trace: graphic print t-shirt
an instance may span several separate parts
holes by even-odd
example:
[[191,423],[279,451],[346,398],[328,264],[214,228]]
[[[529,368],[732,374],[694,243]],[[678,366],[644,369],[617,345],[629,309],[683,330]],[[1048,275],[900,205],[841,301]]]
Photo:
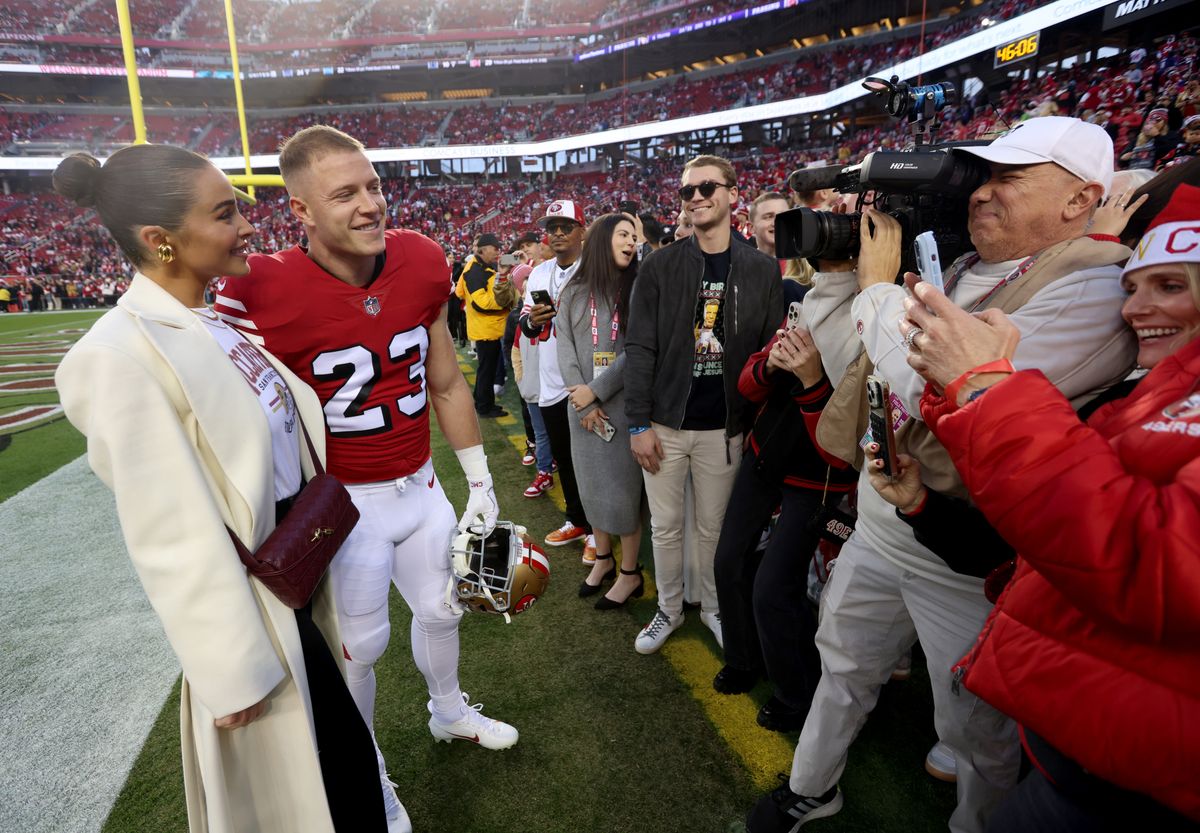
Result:
[[705,253],[705,272],[696,302],[693,321],[693,332],[695,343],[691,389],[682,426],[682,430],[709,430],[724,429],[726,420],[726,411],[723,374],[724,358],[726,288],[731,266],[731,251],[727,250],[716,254]]

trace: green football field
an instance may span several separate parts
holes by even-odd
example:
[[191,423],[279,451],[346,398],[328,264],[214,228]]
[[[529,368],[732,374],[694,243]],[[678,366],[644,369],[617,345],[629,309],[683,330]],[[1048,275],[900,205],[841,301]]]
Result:
[[[431,741],[424,683],[412,663],[407,635],[410,615],[397,593],[392,594],[393,639],[378,669],[377,736],[416,830],[515,833],[742,831],[745,813],[758,795],[777,785],[776,774],[788,771],[796,736],[771,733],[754,724],[754,714],[771,693],[765,683],[746,696],[717,696],[709,683],[721,664],[720,650],[694,613],[657,656],[641,656],[633,650],[634,636],[655,610],[653,590],[624,610],[599,613],[575,593],[586,571],[576,545],[550,550],[552,585],[538,605],[506,626],[501,618],[470,614],[462,622],[461,686],[492,715],[517,725],[520,744],[505,753]],[[178,747],[178,683],[150,718],[132,729],[132,753],[80,760],[69,742],[49,746],[22,764],[0,761],[0,830],[181,831],[187,830]],[[6,530],[4,553],[35,546],[46,527],[13,510],[31,495],[63,522],[83,523],[69,493],[39,492],[56,481],[39,482],[84,453],[84,441],[55,409],[58,397],[45,382],[64,349],[96,318],[96,313],[0,314],[0,498]],[[928,679],[918,658],[911,681],[889,684],[854,749],[842,783],[846,808],[836,817],[811,823],[808,830],[872,833],[942,831],[953,807],[954,788],[926,776],[922,761],[934,738]],[[484,423],[484,435],[503,518],[526,525],[535,538],[562,524],[559,489],[534,501],[520,496],[533,471],[519,465],[523,436],[512,384],[503,402],[514,416]],[[11,653],[6,647],[0,667],[0,694],[71,679],[98,678],[98,657],[56,648]],[[83,793],[97,765],[116,775],[97,822],[45,821],[71,800],[52,784],[67,780]],[[455,458],[434,427],[433,457],[448,495],[460,509],[467,493]],[[0,558],[5,586],[23,588],[22,603],[54,606],[54,587],[11,572],[20,559]],[[24,721],[47,735],[72,737],[58,725],[69,711],[50,696]],[[122,703],[91,701],[85,719],[99,721]],[[648,533],[641,554],[648,569],[652,564]],[[142,680],[127,676],[121,684],[137,689]],[[25,818],[20,827],[6,823],[5,818]],[[67,552],[64,561],[88,555]]]

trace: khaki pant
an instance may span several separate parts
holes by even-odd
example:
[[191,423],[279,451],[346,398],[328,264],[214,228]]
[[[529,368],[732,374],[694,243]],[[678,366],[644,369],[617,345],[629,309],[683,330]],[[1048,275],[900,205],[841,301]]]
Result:
[[682,614],[684,561],[683,534],[685,522],[685,483],[690,472],[692,476],[693,507],[696,524],[693,553],[699,574],[699,594],[703,611],[716,613],[719,609],[713,566],[714,555],[729,497],[741,458],[741,435],[726,440],[723,430],[698,431],[675,430],[654,422],[653,427],[663,448],[664,456],[657,474],[643,473],[651,516],[652,541],[659,608],[673,619]]
[[[1006,794],[1016,786],[1020,754],[1015,723],[962,687],[956,695],[951,688],[952,667],[971,649],[991,607],[982,593],[944,586],[906,571],[866,547],[856,535],[842,549],[821,601],[821,613],[816,642],[821,658],[821,677],[794,756],[789,787],[800,795],[821,796],[840,779],[851,746],[902,654],[918,639],[926,655],[933,694],[935,728],[940,739],[954,751],[957,764],[957,806],[948,824],[952,833],[978,833]],[[906,750],[915,767],[923,750]]]

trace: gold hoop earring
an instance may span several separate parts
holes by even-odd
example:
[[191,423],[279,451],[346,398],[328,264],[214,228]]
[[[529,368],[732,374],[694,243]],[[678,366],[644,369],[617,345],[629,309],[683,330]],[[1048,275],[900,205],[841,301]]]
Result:
[[157,247],[157,255],[160,261],[165,264],[171,263],[175,258],[175,253],[173,247],[168,243],[164,242]]

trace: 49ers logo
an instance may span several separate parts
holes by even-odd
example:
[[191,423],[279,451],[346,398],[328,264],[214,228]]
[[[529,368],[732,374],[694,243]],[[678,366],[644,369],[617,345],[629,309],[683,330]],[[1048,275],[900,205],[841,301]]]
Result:
[[854,528],[835,518],[829,520],[825,527],[826,532],[838,538],[843,542],[847,541],[850,535]]
[[1166,417],[1173,420],[1180,419],[1188,419],[1200,416],[1200,393],[1196,393],[1163,409],[1162,413]]

